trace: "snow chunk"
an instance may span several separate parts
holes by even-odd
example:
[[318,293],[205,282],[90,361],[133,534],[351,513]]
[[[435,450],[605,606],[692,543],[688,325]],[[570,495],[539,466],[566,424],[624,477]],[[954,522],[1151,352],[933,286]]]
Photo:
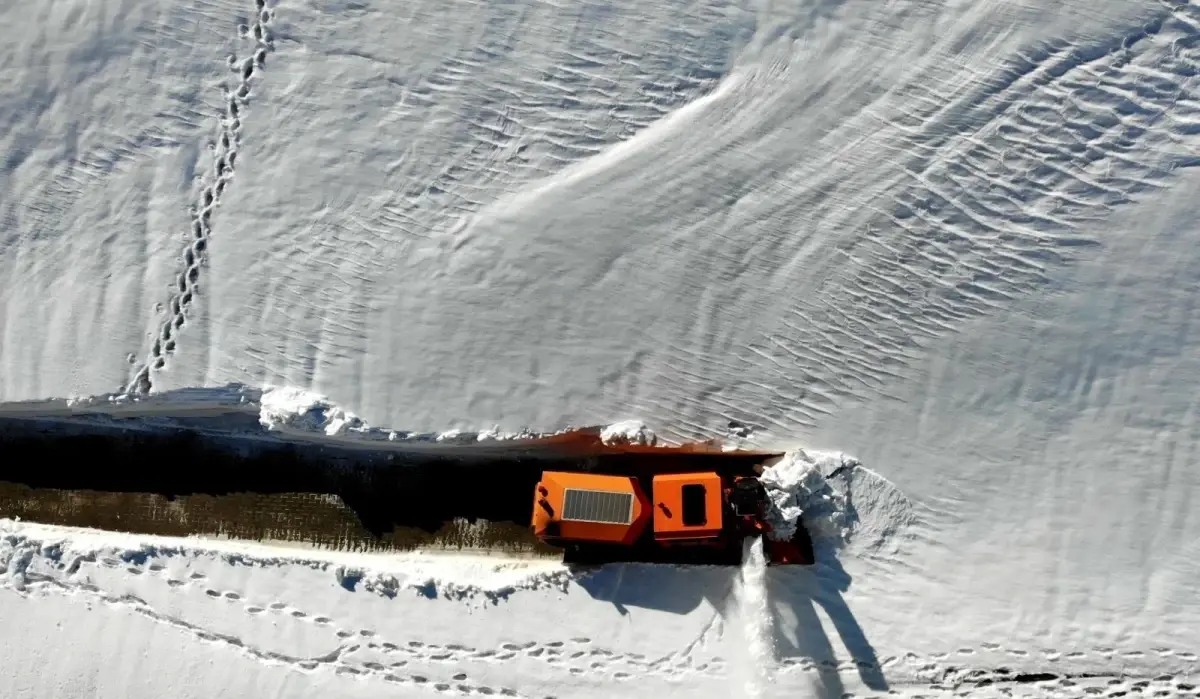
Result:
[[435,441],[440,442],[455,441],[459,441],[463,435],[462,430],[458,429],[452,429],[441,433],[436,436]]
[[653,446],[657,445],[657,437],[643,422],[636,420],[629,420],[610,424],[601,431],[601,440],[604,444],[613,446],[622,445],[630,445]]
[[845,494],[835,490],[827,479],[846,467],[857,465],[856,461],[836,452],[810,452],[795,450],[784,455],[781,460],[765,469],[760,479],[767,492],[769,504],[766,516],[773,530],[769,536],[776,540],[788,540],[796,533],[801,516],[812,537],[844,541],[849,532],[846,514],[847,506]]
[[302,389],[286,387],[280,388],[270,387],[264,389],[260,401],[259,422],[269,430],[281,430],[288,429],[323,433],[329,436],[342,436],[350,432],[366,432],[370,429],[361,419],[342,408],[329,402],[325,397]]
[[890,481],[843,453],[796,449],[786,453],[780,460],[766,468],[760,478],[769,498],[766,517],[773,529],[770,535],[772,539],[786,539],[793,535],[799,523],[808,531],[815,545],[836,548],[850,547],[861,553],[868,554],[889,548],[893,549],[903,541],[897,534],[916,520],[913,503]]

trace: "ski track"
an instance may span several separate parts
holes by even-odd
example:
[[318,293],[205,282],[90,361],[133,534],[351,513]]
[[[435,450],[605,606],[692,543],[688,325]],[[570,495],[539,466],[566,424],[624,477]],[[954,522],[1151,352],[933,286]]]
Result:
[[253,83],[265,67],[268,54],[274,50],[270,27],[276,9],[267,6],[266,0],[254,0],[253,22],[237,26],[238,37],[255,45],[250,55],[239,59],[236,54],[228,57],[229,70],[237,76],[235,88],[225,90],[225,114],[221,119],[216,143],[212,149],[212,163],[209,171],[200,183],[200,192],[190,211],[191,219],[190,240],[182,255],[182,268],[175,278],[175,287],[162,311],[164,317],[148,351],[146,359],[137,366],[126,391],[145,395],[153,389],[152,372],[165,369],[167,358],[175,352],[179,334],[183,329],[199,288],[201,270],[205,266],[212,229],[213,216],[234,176],[242,142],[243,122],[249,106]]
[[[0,588],[32,600],[52,594],[80,597],[133,613],[192,635],[197,641],[223,646],[264,664],[289,667],[305,673],[328,672],[394,684],[419,686],[442,694],[523,697],[516,689],[472,682],[471,665],[501,665],[518,658],[523,662],[538,662],[568,678],[601,677],[620,684],[640,678],[728,680],[735,670],[726,658],[699,653],[727,630],[722,618],[716,613],[696,639],[671,653],[655,657],[598,646],[589,638],[576,636],[536,641],[504,642],[494,647],[426,643],[414,639],[386,637],[374,629],[340,625],[335,617],[281,599],[251,599],[241,591],[215,589],[201,571],[178,577],[149,549],[110,549],[66,556],[62,546],[11,533],[0,539]],[[830,673],[877,672],[888,676],[894,693],[902,689],[909,695],[977,696],[988,690],[1015,697],[1121,697],[1200,696],[1192,675],[1200,669],[1196,652],[1159,646],[1145,650],[1102,647],[1069,650],[1009,648],[999,643],[985,642],[922,656],[914,653],[886,657],[876,662],[853,657],[838,661],[791,657],[775,662],[771,682],[807,675],[826,678]],[[162,611],[135,594],[106,591],[88,573],[108,569],[128,576],[161,581],[172,595],[182,595],[190,604],[202,599],[274,627],[281,621],[309,624],[329,630],[329,652],[301,657],[256,647],[235,634],[224,633]],[[1165,670],[1149,674],[1116,670],[1109,672],[1076,672],[1056,666],[1098,659],[1111,666],[1157,658]],[[979,657],[1008,658],[1013,666],[979,666]],[[257,564],[288,565],[279,561],[252,561]]]
[[914,82],[904,89],[906,113],[885,125],[903,135],[885,148],[901,163],[909,184],[896,188],[883,200],[863,203],[875,212],[864,228],[869,233],[838,250],[846,263],[843,282],[792,306],[775,331],[744,348],[737,357],[745,368],[774,367],[781,384],[810,387],[782,405],[773,393],[741,398],[736,404],[751,414],[765,406],[776,406],[775,420],[811,426],[842,402],[882,394],[922,348],[970,320],[996,310],[1035,287],[1053,283],[1054,268],[1089,254],[1089,249],[1103,244],[1091,226],[1150,193],[1169,187],[1174,171],[1200,165],[1200,5],[1166,1],[1154,18],[1122,35],[1091,41],[1055,41],[1031,48],[954,100],[938,92],[938,80]]

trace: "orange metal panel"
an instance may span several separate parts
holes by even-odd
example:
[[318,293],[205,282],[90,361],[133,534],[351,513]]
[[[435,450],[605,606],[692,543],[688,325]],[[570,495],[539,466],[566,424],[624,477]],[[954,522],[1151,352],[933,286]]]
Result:
[[[534,498],[533,528],[535,535],[545,539],[551,539],[631,544],[641,536],[649,520],[649,500],[633,478],[579,473],[546,471],[535,489]],[[605,493],[624,493],[632,496],[632,505],[628,523],[610,523],[564,519],[567,490],[594,491]]]
[[[723,506],[724,496],[721,479],[716,472],[669,474],[655,476],[652,484],[654,537],[659,540],[712,538],[720,535],[723,525]],[[704,523],[696,525],[690,525],[684,523],[684,486],[702,486],[704,496]]]

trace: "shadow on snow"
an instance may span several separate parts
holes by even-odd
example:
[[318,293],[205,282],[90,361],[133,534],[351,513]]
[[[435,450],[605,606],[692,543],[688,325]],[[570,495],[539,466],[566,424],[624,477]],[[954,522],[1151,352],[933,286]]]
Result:
[[[775,566],[767,569],[767,590],[772,612],[771,626],[776,661],[809,666],[819,679],[823,697],[838,699],[846,692],[838,666],[838,651],[828,629],[831,624],[843,649],[840,655],[852,659],[863,684],[876,692],[889,689],[873,646],[843,596],[853,582],[830,546],[817,546],[815,566]],[[741,574],[739,569],[725,566],[675,566],[633,563],[618,563],[578,571],[575,582],[594,599],[611,603],[621,615],[627,615],[637,608],[680,614],[690,613],[706,601],[725,619],[737,611],[736,587]]]

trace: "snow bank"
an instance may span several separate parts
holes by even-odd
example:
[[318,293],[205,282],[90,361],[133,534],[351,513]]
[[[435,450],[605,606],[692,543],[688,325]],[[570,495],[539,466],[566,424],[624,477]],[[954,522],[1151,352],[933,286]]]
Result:
[[[0,403],[0,416],[21,418],[58,417],[96,415],[127,419],[146,418],[157,424],[202,415],[209,418],[227,414],[232,418],[224,424],[209,419],[205,427],[208,431],[226,429],[233,433],[258,432],[260,428],[277,437],[329,438],[347,442],[396,442],[416,447],[431,446],[484,446],[558,438],[574,432],[591,439],[595,426],[568,427],[552,432],[537,432],[527,428],[514,432],[501,431],[498,426],[475,430],[454,428],[438,432],[417,432],[373,426],[350,410],[324,395],[305,388],[283,385],[255,388],[236,382],[224,386],[183,388],[149,394],[117,393],[4,403]],[[600,440],[608,446],[658,446],[662,444],[657,435],[640,420],[625,420],[600,428]],[[724,451],[734,451],[751,445],[743,438],[732,433],[720,446]]]
[[657,437],[643,422],[635,420],[628,420],[614,423],[604,427],[601,433],[601,441],[606,445],[614,446],[627,445],[655,446],[658,441]]
[[351,591],[358,588],[390,599],[404,592],[418,596],[447,599],[466,603],[493,604],[519,591],[562,590],[572,577],[561,561],[452,552],[403,552],[369,553],[336,551],[286,544],[202,538],[184,538],[101,531],[0,519],[0,585],[20,590],[30,583],[76,574],[82,564],[107,559],[142,566],[180,556],[218,559],[232,565],[242,565],[265,569],[298,566],[330,572],[337,584]]
[[0,403],[0,414],[16,417],[52,416],[94,414],[121,417],[144,415],[158,415],[188,412],[237,412],[258,404],[260,392],[242,384],[232,383],[222,386],[181,388],[146,395],[122,392]]
[[319,434],[330,437],[359,439],[373,441],[429,442],[441,444],[467,444],[483,442],[496,442],[535,438],[541,435],[526,431],[515,433],[504,433],[495,428],[477,432],[454,429],[438,433],[413,433],[371,426],[352,412],[334,403],[324,396],[307,390],[293,387],[268,387],[263,389],[259,402],[259,421],[268,431]]

